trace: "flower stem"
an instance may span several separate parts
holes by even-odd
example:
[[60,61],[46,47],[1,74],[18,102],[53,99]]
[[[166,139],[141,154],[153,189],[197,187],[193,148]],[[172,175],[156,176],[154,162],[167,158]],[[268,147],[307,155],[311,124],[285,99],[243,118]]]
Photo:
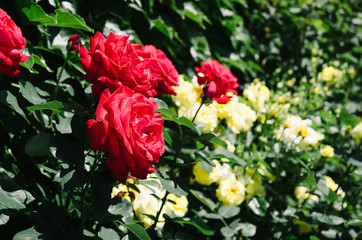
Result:
[[206,102],[206,98],[204,97],[202,97],[202,100],[199,107],[196,112],[192,120],[193,124],[195,120],[198,113],[205,102]]
[[167,198],[167,197],[169,194],[170,193],[166,190],[165,196],[163,197],[160,209],[159,210],[157,213],[156,218],[155,216],[155,220],[152,226],[151,225],[151,229],[155,229],[158,222],[158,220],[161,214],[163,208],[166,202]]

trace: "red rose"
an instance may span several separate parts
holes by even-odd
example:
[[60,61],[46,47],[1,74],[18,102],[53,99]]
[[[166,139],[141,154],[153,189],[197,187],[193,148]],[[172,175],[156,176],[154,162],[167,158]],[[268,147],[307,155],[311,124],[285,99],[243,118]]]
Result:
[[92,149],[110,152],[106,162],[116,178],[120,181],[125,182],[129,172],[133,176],[144,180],[148,174],[155,171],[151,164],[157,163],[160,157],[164,152],[163,125],[163,121],[160,114],[156,113],[157,103],[138,93],[134,93],[132,90],[125,86],[120,86],[112,95],[108,88],[101,94],[98,107],[95,114],[96,120],[92,119],[87,122],[87,127]]
[[225,104],[229,102],[232,96],[227,96],[226,93],[229,92],[237,94],[236,88],[240,86],[237,82],[237,78],[232,74],[230,70],[229,70],[218,62],[219,61],[209,59],[208,62],[202,62],[201,68],[196,67],[195,69],[198,73],[197,75],[199,84],[204,86],[204,94],[211,99],[216,101],[221,104]]
[[0,9],[0,72],[11,77],[15,77],[20,74],[20,70],[18,70],[20,62],[24,62],[29,59],[29,56],[24,55],[20,50],[26,46],[26,41],[22,35],[20,28],[11,20],[10,16],[8,16],[6,12]]
[[[131,44],[128,40],[129,36],[123,36],[110,33],[107,39],[98,31],[90,40],[90,45],[89,52],[84,46],[80,50],[81,63],[86,72],[85,80],[89,82],[98,85],[95,89],[108,89],[107,81],[97,81],[101,77],[107,77],[113,81],[119,81],[123,85],[128,87],[134,91],[142,94],[148,97],[152,97],[158,95],[154,88],[157,80],[161,78],[155,69],[156,61],[149,58],[150,54],[139,50],[142,46]],[[98,98],[96,94],[93,95]]]
[[155,90],[160,94],[167,94],[176,95],[176,93],[172,87],[173,86],[178,86],[179,73],[178,73],[176,69],[172,63],[167,57],[165,53],[161,50],[156,48],[152,45],[147,45],[142,49],[146,52],[150,52],[151,54],[151,58],[156,60],[157,62],[157,70],[160,75],[161,75],[162,79],[156,82]]
[[67,46],[69,52],[78,53],[80,48],[82,47],[82,45],[79,35],[73,35],[69,38]]

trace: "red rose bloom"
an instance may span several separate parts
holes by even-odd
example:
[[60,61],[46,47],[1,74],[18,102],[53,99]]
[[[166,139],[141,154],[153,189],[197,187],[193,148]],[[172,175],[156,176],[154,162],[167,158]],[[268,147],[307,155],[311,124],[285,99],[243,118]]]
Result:
[[112,95],[108,88],[101,94],[98,107],[95,114],[96,120],[92,119],[87,122],[87,127],[92,149],[110,152],[106,162],[116,178],[120,181],[124,182],[129,174],[141,179],[145,179],[148,174],[155,171],[151,164],[157,163],[160,157],[164,152],[163,125],[163,121],[160,114],[156,113],[157,103],[138,93],[134,93],[132,90],[125,86],[120,86]]
[[73,35],[69,38],[67,46],[69,52],[78,53],[80,48],[82,47],[82,45],[79,35]]
[[172,63],[167,57],[165,53],[162,50],[158,49],[152,45],[147,45],[142,49],[146,52],[148,52],[151,54],[150,58],[155,59],[157,63],[157,71],[161,76],[163,78],[156,82],[155,86],[155,90],[160,94],[167,94],[176,95],[176,93],[172,87],[173,86],[178,86],[178,84],[179,74],[176,69]]
[[232,74],[230,70],[229,70],[218,62],[219,61],[209,59],[208,62],[202,62],[201,68],[196,67],[195,69],[198,73],[197,75],[199,84],[204,86],[204,94],[211,99],[216,101],[220,104],[225,104],[229,102],[232,96],[227,96],[226,93],[229,92],[237,94],[236,88],[240,86],[237,82],[237,78]]
[[152,97],[158,95],[154,88],[157,80],[161,78],[155,69],[156,61],[149,58],[150,54],[139,50],[142,46],[131,44],[128,40],[129,36],[121,36],[110,33],[107,39],[98,31],[90,40],[90,46],[89,51],[84,47],[80,48],[81,63],[86,72],[85,80],[95,85],[93,88],[97,90],[94,94],[95,99],[99,97],[97,94],[109,88],[108,81],[100,81],[99,77],[107,77],[113,82],[120,82],[134,91],[142,94],[148,97]]
[[24,55],[20,50],[26,46],[26,41],[22,35],[20,28],[11,20],[10,16],[8,16],[6,12],[0,9],[0,72],[11,77],[15,77],[20,74],[20,70],[18,70],[20,62],[24,62],[29,59],[29,56]]

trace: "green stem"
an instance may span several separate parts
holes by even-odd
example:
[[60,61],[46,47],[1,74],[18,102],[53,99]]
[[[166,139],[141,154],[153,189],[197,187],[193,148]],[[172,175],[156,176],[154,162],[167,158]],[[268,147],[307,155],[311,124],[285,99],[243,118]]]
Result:
[[206,101],[204,97],[203,96],[201,103],[194,116],[192,120],[193,124],[195,120],[198,113],[205,102]]
[[162,200],[161,206],[158,212],[157,213],[155,220],[152,226],[151,225],[151,229],[155,229],[157,224],[163,208],[166,202],[167,198],[167,196],[170,194],[168,193],[170,192],[166,191],[165,195]]

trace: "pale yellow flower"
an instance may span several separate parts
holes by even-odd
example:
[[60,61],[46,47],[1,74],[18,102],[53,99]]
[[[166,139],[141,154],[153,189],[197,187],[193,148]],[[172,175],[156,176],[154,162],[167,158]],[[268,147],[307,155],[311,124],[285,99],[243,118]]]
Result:
[[243,96],[248,99],[248,100],[251,104],[257,111],[261,112],[265,111],[265,103],[269,100],[270,96],[270,90],[264,85],[260,82],[259,81],[255,81],[247,87],[243,92]]
[[217,187],[216,193],[218,200],[222,202],[223,204],[228,205],[239,205],[244,201],[245,193],[245,188],[244,184],[236,179],[228,178],[228,179],[221,181],[218,188]]
[[331,66],[321,69],[323,70],[318,74],[318,78],[326,82],[330,82],[334,84],[339,82],[342,76],[342,71]]
[[197,182],[203,185],[207,185],[208,186],[215,182],[216,182],[219,180],[221,167],[220,163],[216,160],[212,160],[215,165],[210,173],[207,172],[203,169],[201,167],[198,163],[194,165],[193,169],[193,173]]
[[300,200],[301,199],[310,199],[314,201],[319,201],[319,197],[316,195],[311,194],[308,192],[308,188],[304,186],[297,186],[294,192],[296,199]]
[[352,129],[351,132],[350,132],[353,138],[356,142],[358,145],[361,141],[362,137],[362,122],[361,122]]
[[322,148],[320,152],[323,157],[332,157],[334,154],[334,148],[329,145],[325,146],[323,149]]
[[188,210],[188,201],[186,197],[186,196],[177,197],[177,196],[171,193],[167,196],[167,200],[172,200],[170,201],[166,201],[164,208],[167,213],[171,211],[173,211],[177,217],[184,217]]

